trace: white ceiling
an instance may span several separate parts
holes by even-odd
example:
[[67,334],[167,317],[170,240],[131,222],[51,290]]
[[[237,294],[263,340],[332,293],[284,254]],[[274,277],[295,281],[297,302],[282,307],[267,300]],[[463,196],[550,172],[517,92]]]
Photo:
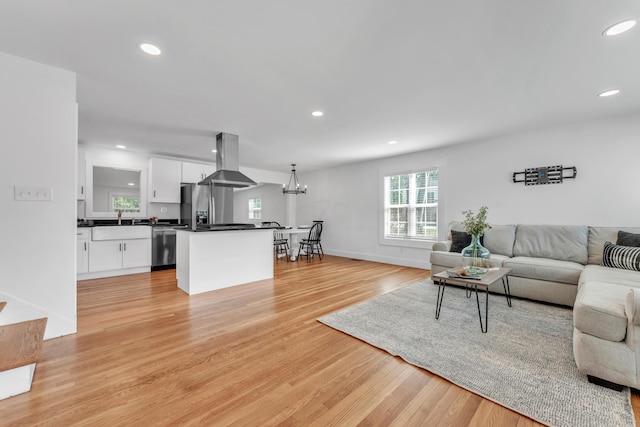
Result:
[[[300,171],[421,150],[573,121],[586,120],[640,110],[640,24],[621,36],[605,38],[600,34],[609,25],[630,18],[640,19],[640,0],[326,0],[314,2],[299,0],[0,0],[0,51],[77,72],[80,142],[109,148],[122,143],[132,150],[204,160],[214,160],[215,135],[222,131],[240,136],[240,161],[243,166],[287,172],[294,162]],[[140,42],[153,42],[164,51],[160,57],[150,57],[137,49]],[[596,94],[609,88],[621,88],[621,95],[600,99]],[[315,108],[326,112],[320,119],[309,115]]]

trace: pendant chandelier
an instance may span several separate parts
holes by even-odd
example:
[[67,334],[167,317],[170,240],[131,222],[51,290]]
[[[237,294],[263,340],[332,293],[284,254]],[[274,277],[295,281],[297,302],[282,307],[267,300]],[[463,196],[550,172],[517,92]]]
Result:
[[300,188],[300,184],[297,176],[295,168],[296,164],[291,164],[292,168],[291,177],[290,177],[288,185],[283,184],[283,194],[306,194],[307,190],[306,184],[303,190]]

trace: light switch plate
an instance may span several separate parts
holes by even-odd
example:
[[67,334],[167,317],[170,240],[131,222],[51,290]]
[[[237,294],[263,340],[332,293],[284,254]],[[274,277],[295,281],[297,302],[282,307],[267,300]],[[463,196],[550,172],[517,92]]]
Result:
[[21,186],[14,186],[14,200],[19,201],[52,201],[52,187],[43,187]]

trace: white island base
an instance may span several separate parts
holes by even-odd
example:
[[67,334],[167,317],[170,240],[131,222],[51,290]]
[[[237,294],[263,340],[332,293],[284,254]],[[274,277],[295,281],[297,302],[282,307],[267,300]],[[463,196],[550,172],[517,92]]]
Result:
[[182,230],[177,230],[176,249],[176,273],[178,287],[188,294],[192,295],[237,285],[267,279],[274,278],[273,255],[273,229],[253,229],[251,230],[241,230],[198,232]]

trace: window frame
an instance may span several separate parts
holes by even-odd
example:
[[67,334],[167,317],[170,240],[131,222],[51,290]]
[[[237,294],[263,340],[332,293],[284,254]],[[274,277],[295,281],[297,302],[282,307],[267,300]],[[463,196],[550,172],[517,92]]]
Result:
[[[116,213],[120,210],[124,213],[140,214],[142,207],[142,200],[141,196],[134,195],[125,193],[113,192],[109,192],[111,212],[116,212]],[[117,208],[114,204],[116,198],[124,198],[137,199],[139,206],[137,210],[125,209]]]
[[[251,220],[261,220],[262,218],[262,205],[261,198],[259,197],[255,197],[253,198],[249,198],[248,201],[249,212],[248,213],[248,219]],[[259,201],[260,207],[256,208],[255,205],[255,200]],[[257,217],[251,215],[255,215],[257,213]]]
[[[441,210],[443,203],[441,193],[442,181],[441,170],[437,165],[424,167],[416,165],[413,167],[406,168],[398,167],[390,167],[379,170],[379,201],[378,205],[379,219],[379,244],[383,245],[413,248],[431,249],[432,244],[440,240],[440,219],[443,218]],[[437,185],[438,200],[436,210],[436,223],[435,228],[436,236],[423,238],[417,237],[403,237],[402,236],[394,237],[385,235],[385,215],[387,196],[385,189],[385,181],[386,177],[401,175],[407,175],[431,171],[438,171],[438,187]],[[407,206],[412,205],[408,202]],[[428,189],[428,186],[423,188]]]

